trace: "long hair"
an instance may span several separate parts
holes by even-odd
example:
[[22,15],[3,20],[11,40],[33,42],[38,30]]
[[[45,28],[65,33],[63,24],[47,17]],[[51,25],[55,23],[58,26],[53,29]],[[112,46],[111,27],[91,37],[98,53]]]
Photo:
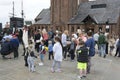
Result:
[[63,50],[63,46],[61,40],[57,35],[54,39],[60,43],[62,47],[62,51]]

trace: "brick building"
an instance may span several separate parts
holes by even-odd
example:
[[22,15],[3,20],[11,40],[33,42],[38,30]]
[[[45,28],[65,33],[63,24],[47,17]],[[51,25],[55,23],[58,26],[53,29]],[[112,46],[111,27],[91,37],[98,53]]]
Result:
[[62,31],[66,29],[70,31],[71,32],[76,32],[78,28],[86,31],[91,30],[95,32],[96,31],[100,31],[100,30],[104,31],[108,31],[111,34],[119,34],[120,29],[119,25],[120,27],[120,0],[98,0],[94,1],[82,0],[51,0],[51,7],[48,9],[43,9],[40,13],[35,19],[35,24],[32,25],[32,28],[35,29],[39,29],[46,28],[48,30],[50,27],[51,25],[54,29],[55,30],[60,30]]

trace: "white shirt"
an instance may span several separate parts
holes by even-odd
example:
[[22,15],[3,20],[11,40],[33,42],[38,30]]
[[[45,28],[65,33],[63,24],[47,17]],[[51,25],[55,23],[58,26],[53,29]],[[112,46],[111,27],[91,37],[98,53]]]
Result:
[[93,35],[95,41],[98,41],[99,35],[97,32],[95,35],[94,33],[94,37]]
[[75,39],[77,39],[79,37],[75,34],[72,34]]
[[25,48],[29,47],[28,46],[28,31],[23,30],[23,37],[22,37]]
[[58,61],[62,61],[63,56],[62,55],[62,47],[60,43],[58,42],[56,42],[53,47],[54,56],[54,60]]
[[67,44],[67,35],[63,33],[61,39],[62,45],[65,47]]
[[119,40],[119,37],[115,42],[115,46],[116,48]]

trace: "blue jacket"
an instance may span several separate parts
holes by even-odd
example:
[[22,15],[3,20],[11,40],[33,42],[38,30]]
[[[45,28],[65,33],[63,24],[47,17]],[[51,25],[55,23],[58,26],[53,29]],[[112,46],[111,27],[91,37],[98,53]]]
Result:
[[18,48],[19,46],[19,42],[18,38],[12,38],[14,39],[10,39],[12,40],[10,41],[13,48],[14,50],[14,48]]
[[88,47],[89,47],[89,57],[91,57],[95,55],[95,42],[93,38],[90,38],[85,42],[85,46]]
[[51,44],[48,45],[48,50],[49,52],[53,51],[53,45]]

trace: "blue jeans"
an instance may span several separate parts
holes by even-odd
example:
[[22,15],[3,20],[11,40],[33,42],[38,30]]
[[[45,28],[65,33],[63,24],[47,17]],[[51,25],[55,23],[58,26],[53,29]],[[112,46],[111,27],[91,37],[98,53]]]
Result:
[[34,57],[28,56],[27,61],[29,69],[29,71],[33,71],[31,72],[35,71],[35,67],[33,66],[35,66],[34,61]]
[[99,55],[101,56],[105,56],[106,54],[106,50],[105,52],[106,48],[106,44],[100,44],[99,47]]
[[40,58],[41,62],[44,62],[44,54],[40,54]]

